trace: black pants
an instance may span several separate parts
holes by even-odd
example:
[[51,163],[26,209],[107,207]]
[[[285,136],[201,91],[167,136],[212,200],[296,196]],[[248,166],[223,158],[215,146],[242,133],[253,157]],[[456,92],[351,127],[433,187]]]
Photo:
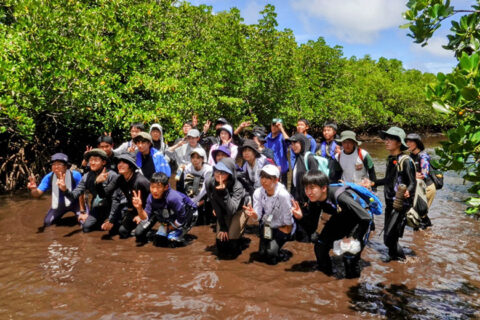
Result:
[[[327,222],[314,243],[314,250],[317,261],[318,268],[327,274],[332,273],[331,259],[329,253],[329,252],[333,247],[333,242],[349,236],[351,232],[356,226],[354,222],[346,220],[341,214],[334,214]],[[355,255],[347,253],[344,254],[343,257],[347,278],[351,278],[358,277],[360,274],[359,262],[361,253],[364,247],[363,239],[365,234],[359,235],[361,246],[361,251]]]
[[82,227],[83,232],[86,233],[97,230],[100,230],[103,223],[107,218],[109,214],[110,208],[110,206],[102,206],[100,207],[96,207],[91,209],[87,218],[83,224]]
[[263,226],[259,229],[261,230],[259,248],[259,254],[266,259],[267,263],[276,264],[278,259],[280,250],[286,242],[290,239],[290,235],[286,234],[281,231],[277,229],[272,229],[272,239],[265,239],[263,236]]
[[135,209],[131,210],[127,210],[127,208],[124,208],[122,215],[122,220],[120,221],[120,225],[118,231],[120,237],[123,238],[127,238],[131,236],[132,230],[134,230],[137,226],[136,222],[133,221],[133,217],[137,216],[137,212]]
[[406,224],[406,217],[405,212],[408,210],[405,207],[400,213],[393,209],[393,201],[387,201],[386,204],[385,214],[384,233],[384,242],[388,249],[390,258],[394,260],[398,260],[405,259],[405,255],[402,248],[399,243],[399,239],[403,236],[404,229]]

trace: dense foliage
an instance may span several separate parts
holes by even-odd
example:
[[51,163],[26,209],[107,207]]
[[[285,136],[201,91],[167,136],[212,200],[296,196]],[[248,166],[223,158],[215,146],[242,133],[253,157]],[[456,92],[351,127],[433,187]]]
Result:
[[432,108],[425,100],[422,89],[435,79],[433,75],[404,69],[400,61],[383,59],[375,61],[368,57],[343,59],[341,47],[329,47],[322,38],[298,45],[291,30],[278,31],[274,6],[266,5],[257,24],[245,25],[237,9],[213,14],[210,6],[193,6],[186,2],[134,0],[4,0],[0,6],[0,120],[0,190],[12,190],[31,171],[40,172],[52,151],[63,150],[76,161],[81,157],[85,144],[93,144],[93,138],[103,132],[112,132],[117,143],[126,138],[130,121],[141,121],[147,124],[158,122],[164,126],[166,139],[171,141],[179,134],[182,122],[197,113],[200,123],[224,115],[235,124],[246,119],[265,124],[277,116],[285,118],[287,127],[293,126],[299,117],[310,119],[314,128],[328,119],[334,119],[344,128],[366,131],[395,124],[412,128],[438,128],[446,124],[444,115],[432,115]]
[[447,131],[448,141],[444,142],[442,148],[437,149],[437,153],[442,157],[440,163],[444,168],[462,172],[465,179],[474,183],[469,191],[478,195],[468,199],[467,213],[471,214],[480,215],[480,83],[479,57],[480,51],[480,0],[472,1],[472,7],[467,10],[457,10],[450,5],[450,1],[434,0],[413,0],[408,3],[409,10],[404,14],[406,19],[412,21],[407,25],[411,32],[410,36],[414,38],[416,42],[425,45],[429,39],[440,26],[442,21],[458,13],[466,13],[457,21],[451,21],[451,32],[448,36],[449,43],[443,48],[453,51],[458,60],[458,66],[449,74],[438,73],[436,83],[427,87],[427,96],[429,100],[435,103],[435,107],[440,111],[448,114],[455,127]]

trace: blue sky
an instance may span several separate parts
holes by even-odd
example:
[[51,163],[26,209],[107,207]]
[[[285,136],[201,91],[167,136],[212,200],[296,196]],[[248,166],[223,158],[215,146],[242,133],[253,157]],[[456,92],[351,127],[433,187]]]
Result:
[[[451,52],[444,50],[441,46],[447,43],[446,35],[449,31],[450,25],[449,21],[444,22],[442,27],[429,42],[429,46],[423,47],[412,42],[413,39],[407,36],[408,30],[397,27],[407,22],[402,19],[402,12],[406,11],[406,0],[252,0],[190,0],[193,5],[206,4],[213,7],[214,12],[228,10],[233,7],[239,8],[246,24],[256,23],[260,16],[259,12],[269,3],[276,7],[278,29],[282,30],[286,28],[291,29],[295,35],[297,42],[301,43],[323,37],[330,46],[339,45],[343,47],[343,52],[345,57],[355,56],[361,58],[368,54],[374,59],[382,57],[400,59],[406,69],[413,68],[432,73],[442,72],[447,73],[456,65],[456,61]],[[455,9],[468,9],[476,1],[460,0],[452,0],[451,2]],[[460,18],[456,15],[455,20]]]

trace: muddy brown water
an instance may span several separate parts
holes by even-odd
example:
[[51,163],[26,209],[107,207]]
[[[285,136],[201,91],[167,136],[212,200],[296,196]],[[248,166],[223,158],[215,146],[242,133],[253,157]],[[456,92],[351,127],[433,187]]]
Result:
[[[377,228],[362,256],[363,270],[360,279],[345,279],[341,263],[334,261],[335,276],[329,277],[315,270],[313,249],[311,244],[288,242],[284,248],[291,256],[289,260],[274,266],[251,260],[252,254],[258,250],[258,237],[247,233],[248,248],[235,260],[219,260],[212,251],[214,234],[209,226],[194,227],[191,233],[193,240],[188,246],[180,248],[158,248],[148,244],[138,248],[133,239],[105,239],[102,232],[83,234],[76,224],[72,214],[68,214],[59,225],[46,228],[43,233],[37,231],[49,206],[50,196],[37,200],[30,198],[27,193],[0,197],[0,319],[324,319],[369,319],[465,319],[478,318],[480,314],[480,222],[462,214],[465,207],[462,201],[468,194],[460,176],[447,172],[445,188],[438,192],[430,214],[434,226],[427,232],[414,232],[408,227],[401,242],[409,256],[408,263],[386,262],[386,249],[379,234],[383,226],[383,216],[377,217]],[[374,156],[377,172],[383,176],[386,154],[381,143],[364,143],[364,147]],[[427,141],[427,147],[436,146],[438,138]]]

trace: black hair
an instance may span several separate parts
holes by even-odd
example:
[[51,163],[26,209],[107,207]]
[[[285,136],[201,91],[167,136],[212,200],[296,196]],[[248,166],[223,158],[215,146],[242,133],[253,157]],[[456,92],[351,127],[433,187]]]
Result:
[[113,145],[113,138],[111,136],[107,135],[104,135],[100,136],[97,140],[97,145],[100,145],[100,143],[104,142],[110,145]]
[[336,133],[338,131],[338,127],[336,123],[332,121],[327,121],[323,124],[323,128],[328,127],[332,128]]
[[165,173],[161,172],[157,172],[153,174],[150,180],[150,183],[159,183],[163,185],[164,186],[168,185],[169,178]]
[[185,125],[186,124],[191,126],[193,129],[193,125],[192,121],[186,121],[182,124]]
[[277,177],[275,176],[270,175],[263,171],[260,171],[260,177],[262,178],[273,179],[277,179]]
[[311,185],[316,185],[321,187],[326,186],[328,186],[329,182],[329,178],[328,177],[324,172],[320,171],[309,171],[302,177],[302,182],[304,186]]
[[135,123],[131,123],[130,128],[130,129],[135,128],[136,128],[142,131],[145,131],[145,128],[143,123],[139,122],[133,122]]
[[301,122],[305,123],[306,126],[310,126],[309,123],[309,121],[308,120],[304,118],[300,118],[297,122]]

